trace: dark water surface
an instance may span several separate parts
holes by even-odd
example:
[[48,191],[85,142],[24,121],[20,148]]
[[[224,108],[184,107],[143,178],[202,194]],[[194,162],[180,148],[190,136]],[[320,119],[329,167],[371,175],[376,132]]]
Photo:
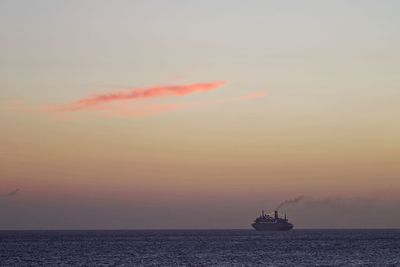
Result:
[[251,230],[176,230],[154,231],[146,231],[0,231],[0,266],[7,266],[106,266],[110,265],[117,266],[400,266],[400,230],[294,230],[287,232],[258,232]]

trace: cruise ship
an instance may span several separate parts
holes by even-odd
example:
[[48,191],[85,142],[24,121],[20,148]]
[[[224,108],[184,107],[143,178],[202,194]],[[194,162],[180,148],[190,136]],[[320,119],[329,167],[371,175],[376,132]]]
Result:
[[284,218],[280,218],[277,210],[275,210],[273,216],[269,215],[270,214],[265,214],[264,210],[263,210],[260,216],[256,218],[252,224],[252,226],[255,230],[260,231],[285,231],[290,230],[293,228],[293,224],[289,223],[285,213]]

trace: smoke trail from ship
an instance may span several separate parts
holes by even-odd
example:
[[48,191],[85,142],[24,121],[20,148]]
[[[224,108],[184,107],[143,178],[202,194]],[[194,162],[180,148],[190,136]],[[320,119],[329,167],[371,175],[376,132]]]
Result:
[[299,196],[293,199],[286,200],[279,204],[276,208],[276,210],[278,210],[283,207],[285,207],[289,205],[293,205],[298,203],[304,199],[306,197],[304,196]]

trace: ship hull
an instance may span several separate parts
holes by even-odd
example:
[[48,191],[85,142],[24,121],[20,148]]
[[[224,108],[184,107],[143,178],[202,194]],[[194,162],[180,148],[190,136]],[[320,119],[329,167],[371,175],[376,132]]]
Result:
[[290,223],[283,224],[271,223],[253,223],[252,226],[255,230],[260,231],[287,231],[293,229],[293,225]]

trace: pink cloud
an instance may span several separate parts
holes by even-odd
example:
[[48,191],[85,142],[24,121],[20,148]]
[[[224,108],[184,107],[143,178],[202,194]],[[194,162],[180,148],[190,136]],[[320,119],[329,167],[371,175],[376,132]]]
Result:
[[76,111],[85,109],[93,107],[100,104],[107,103],[124,100],[130,100],[152,98],[162,97],[169,96],[182,96],[190,94],[197,92],[205,92],[209,91],[214,90],[226,84],[226,81],[215,81],[217,82],[201,83],[182,85],[158,86],[146,88],[136,88],[125,91],[97,95],[93,97],[85,98],[69,104],[54,106],[46,108],[48,111],[65,112]]

